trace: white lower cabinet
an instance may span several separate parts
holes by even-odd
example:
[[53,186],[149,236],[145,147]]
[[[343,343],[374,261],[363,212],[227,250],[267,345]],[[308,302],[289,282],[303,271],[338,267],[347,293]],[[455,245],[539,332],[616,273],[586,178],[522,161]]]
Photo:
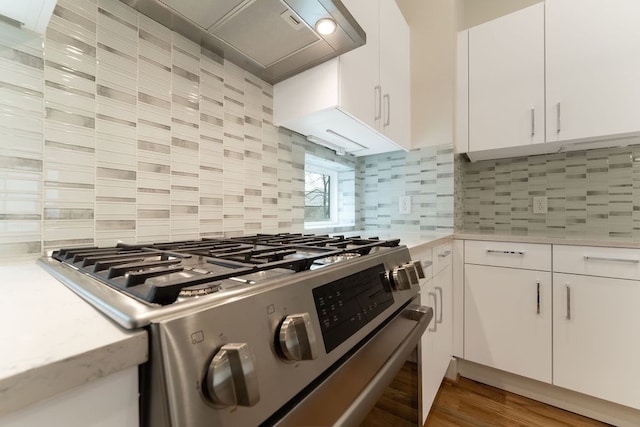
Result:
[[465,359],[498,369],[549,383],[552,379],[552,357],[551,338],[552,334],[551,273],[547,271],[541,271],[468,264],[465,267],[465,286],[464,355]]
[[444,377],[450,362],[452,354],[453,333],[452,318],[452,268],[449,263],[445,268],[435,275],[432,280],[434,289],[437,299],[434,327],[436,329],[434,355],[435,356],[433,362],[436,366],[440,382]]
[[0,427],[34,427],[38,426],[91,427],[139,427],[139,407],[138,366],[133,366],[121,371],[96,380],[65,392],[51,398],[0,417]]
[[554,282],[554,323],[553,346],[554,381],[555,385],[635,408],[640,410],[640,300],[640,281],[570,274],[555,273],[553,278]]
[[[421,377],[422,415],[421,426],[425,421],[451,360],[453,342],[452,287],[452,265],[450,261],[452,254],[451,243],[433,248],[433,277],[429,280],[429,276],[421,281],[420,300],[421,305],[432,307],[434,312],[433,318],[428,329],[423,336],[421,343]],[[423,256],[430,256],[431,250],[429,248],[429,255],[417,256],[413,253],[411,258],[423,260]]]
[[640,409],[640,256],[640,249],[475,241],[465,241],[464,288],[464,359],[635,409]]

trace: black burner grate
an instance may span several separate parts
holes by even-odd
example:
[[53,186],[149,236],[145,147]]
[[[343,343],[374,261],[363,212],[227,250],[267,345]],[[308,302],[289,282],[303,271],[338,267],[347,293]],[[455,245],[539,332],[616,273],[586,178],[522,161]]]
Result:
[[183,288],[209,284],[214,291],[222,280],[271,269],[283,268],[298,272],[310,269],[315,262],[345,253],[368,254],[375,248],[399,246],[400,239],[384,240],[373,238],[296,234],[260,234],[241,237],[197,240],[135,245],[121,244],[106,248],[90,247],[61,249],[53,253],[52,258],[70,265],[101,281],[126,293],[150,303],[165,305],[175,302]]

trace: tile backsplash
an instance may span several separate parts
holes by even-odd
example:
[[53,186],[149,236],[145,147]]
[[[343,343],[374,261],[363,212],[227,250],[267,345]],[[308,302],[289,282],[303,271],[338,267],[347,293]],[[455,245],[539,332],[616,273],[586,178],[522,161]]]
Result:
[[[426,147],[412,150],[408,152],[394,152],[364,157],[359,165],[358,174],[362,223],[365,228],[386,229],[419,232],[442,231],[454,231],[454,155],[453,146],[448,143],[434,147]],[[411,214],[399,214],[399,196],[411,196]]]
[[[470,163],[462,162],[464,186],[464,229],[529,234],[550,234],[558,236],[578,236],[640,238],[640,145],[631,145],[626,147],[610,148]],[[548,212],[544,214],[532,214],[532,200],[533,196],[546,196],[548,200]],[[640,144],[640,138],[632,143]]]
[[[272,86],[116,0],[59,0],[45,36],[22,31],[0,22],[0,201],[0,259],[32,258],[46,251],[63,246],[111,245],[119,241],[136,243],[269,232],[304,232],[304,161],[306,152],[349,166],[354,172],[342,173],[338,180],[349,189],[339,193],[341,217],[354,226],[320,230],[316,232],[339,232],[367,228],[425,231],[453,229],[453,148],[449,145],[360,158],[336,155],[333,151],[310,143],[300,135],[273,125]],[[413,213],[398,215],[398,196],[413,196]]]
[[304,225],[304,151],[355,167],[357,159],[337,157],[332,151],[308,143],[302,136],[272,125],[272,87],[244,70],[115,0],[82,1],[59,0],[44,38],[3,24],[0,28],[0,179],[2,190],[0,214],[0,258],[29,257],[59,246],[114,244],[118,239],[129,243],[265,232],[302,232]]

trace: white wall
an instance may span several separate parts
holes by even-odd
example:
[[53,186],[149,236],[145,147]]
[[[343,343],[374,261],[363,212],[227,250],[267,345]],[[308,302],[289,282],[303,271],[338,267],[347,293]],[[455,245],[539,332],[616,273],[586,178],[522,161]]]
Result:
[[507,14],[539,2],[544,0],[463,0],[463,11],[459,29],[465,29]]
[[453,140],[453,116],[456,34],[458,27],[458,16],[461,0],[430,0],[426,1],[404,0],[396,0],[410,27],[411,33],[411,74],[412,144],[414,148],[444,144],[451,144]]

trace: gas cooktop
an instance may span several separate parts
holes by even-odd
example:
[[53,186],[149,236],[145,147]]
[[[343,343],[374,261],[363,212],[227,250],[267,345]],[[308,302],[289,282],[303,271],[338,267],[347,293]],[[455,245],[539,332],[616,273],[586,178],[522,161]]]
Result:
[[91,293],[109,294],[110,291],[95,291],[101,286],[114,290],[134,301],[125,305],[141,304],[153,307],[175,305],[203,296],[213,294],[223,294],[227,291],[242,289],[279,277],[314,269],[360,257],[399,246],[400,239],[381,240],[375,237],[370,238],[282,233],[278,234],[260,234],[249,236],[132,245],[120,243],[112,247],[94,247],[66,248],[55,251],[50,257],[43,257],[41,263],[49,270],[59,271],[58,277],[73,288],[92,288]]

